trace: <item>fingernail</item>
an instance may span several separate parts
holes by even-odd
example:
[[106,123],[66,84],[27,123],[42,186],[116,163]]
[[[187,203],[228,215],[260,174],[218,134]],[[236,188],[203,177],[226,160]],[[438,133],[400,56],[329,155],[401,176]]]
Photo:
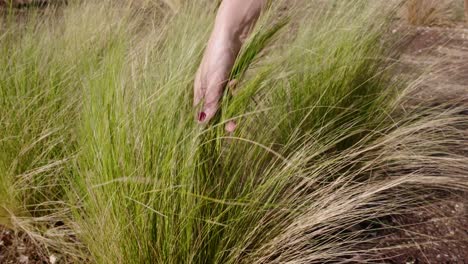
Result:
[[205,112],[201,112],[201,114],[200,112],[198,118],[199,122],[201,122],[205,121],[206,117],[206,113]]

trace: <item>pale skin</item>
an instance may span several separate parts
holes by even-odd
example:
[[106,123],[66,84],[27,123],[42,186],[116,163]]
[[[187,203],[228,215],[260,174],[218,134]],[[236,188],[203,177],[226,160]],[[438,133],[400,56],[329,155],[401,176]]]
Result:
[[[197,116],[199,124],[207,124],[214,116],[219,108],[219,102],[226,86],[234,86],[235,80],[231,81],[228,85],[228,79],[236,58],[244,42],[257,20],[262,10],[266,4],[266,0],[224,0],[221,4],[218,11],[215,23],[200,65],[195,78],[194,89],[194,106],[201,108]],[[232,132],[235,128],[236,124],[230,121],[226,126],[226,130]]]

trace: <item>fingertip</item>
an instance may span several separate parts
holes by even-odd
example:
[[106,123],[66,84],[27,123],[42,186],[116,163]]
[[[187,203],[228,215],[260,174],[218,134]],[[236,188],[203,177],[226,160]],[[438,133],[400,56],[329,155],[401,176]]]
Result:
[[202,112],[200,112],[199,117],[199,123],[203,123],[201,124],[207,123],[214,117],[218,109],[217,105],[213,106],[204,108]]
[[229,121],[225,126],[225,130],[229,133],[233,133],[237,127],[237,124],[233,121]]
[[208,103],[210,104],[205,104],[197,116],[198,123],[203,124],[205,124],[209,122],[215,115],[218,109],[218,103]]
[[202,113],[201,111],[198,115],[198,121],[199,123],[203,123],[206,119],[206,113],[202,111]]

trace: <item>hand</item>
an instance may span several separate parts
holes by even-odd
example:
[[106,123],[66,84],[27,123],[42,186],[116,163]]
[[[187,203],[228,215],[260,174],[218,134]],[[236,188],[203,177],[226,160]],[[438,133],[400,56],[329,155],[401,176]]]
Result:
[[[194,107],[200,106],[201,110],[197,115],[198,122],[202,124],[208,123],[215,115],[219,107],[219,102],[226,86],[234,63],[244,41],[255,23],[266,3],[266,0],[224,0],[221,5],[218,12],[214,28],[206,49],[200,66],[196,75],[194,87]],[[235,124],[231,122],[226,125],[226,130],[233,132],[235,128]]]
[[199,123],[206,123],[210,121],[216,113],[219,107],[219,102],[222,96],[230,75],[235,59],[240,48],[240,44],[225,38],[214,36],[209,42],[200,66],[196,75],[194,87],[194,106],[201,106],[201,110],[198,114],[197,118]]

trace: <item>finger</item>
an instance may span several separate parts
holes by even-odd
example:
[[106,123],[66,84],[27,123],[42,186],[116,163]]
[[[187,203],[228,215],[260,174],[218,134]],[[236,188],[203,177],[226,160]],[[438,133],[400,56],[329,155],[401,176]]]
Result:
[[202,112],[200,112],[199,117],[199,122],[202,123],[208,123],[215,115],[218,110],[219,106],[219,100],[220,96],[215,99],[210,100],[212,101],[207,101],[204,105]]
[[195,80],[194,83],[194,91],[193,106],[195,107],[199,106],[203,98],[204,92],[203,86],[202,85],[201,74],[200,69],[199,69],[196,74]]
[[206,123],[210,121],[215,115],[218,110],[219,106],[219,101],[222,96],[224,83],[215,87],[209,88],[208,89],[205,95],[204,100],[205,100],[202,112],[199,115],[199,122],[202,123]]
[[225,126],[225,130],[229,133],[233,133],[235,130],[237,126],[237,124],[233,121],[229,121]]

